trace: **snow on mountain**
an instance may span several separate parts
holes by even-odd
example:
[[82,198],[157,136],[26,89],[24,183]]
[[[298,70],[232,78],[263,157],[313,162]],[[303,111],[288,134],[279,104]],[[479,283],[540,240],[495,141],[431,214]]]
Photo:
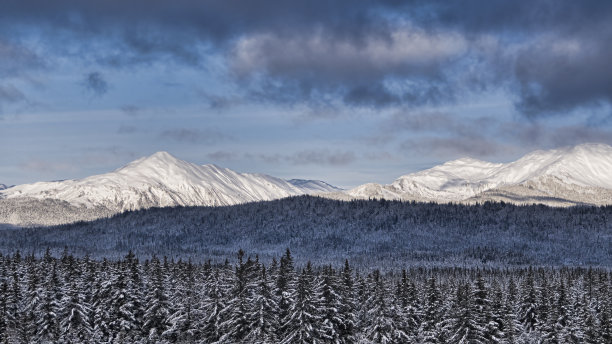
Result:
[[584,144],[576,146],[530,153],[516,161],[508,163],[492,163],[469,158],[465,158],[448,162],[430,169],[402,176],[389,185],[371,184],[362,185],[346,192],[351,198],[379,198],[447,202],[491,200],[501,200],[518,203],[543,203],[564,205],[581,203],[596,204],[612,204],[612,147],[602,144]]
[[8,188],[8,186],[4,184],[1,184],[0,182],[0,190],[3,190]]
[[342,191],[342,189],[329,184],[323,181],[316,180],[292,179],[291,180],[287,180],[287,182],[300,189],[305,193],[310,194],[322,193],[331,192],[337,192]]
[[76,206],[95,207],[104,207],[121,211],[153,207],[202,205],[209,206],[231,205],[248,202],[275,199],[296,195],[307,194],[324,191],[334,187],[320,181],[304,181],[295,185],[285,180],[261,174],[240,173],[214,165],[197,165],[178,159],[166,152],[158,152],[148,157],[142,158],[112,172],[80,179],[19,185],[0,192],[7,199],[19,198],[50,199],[62,200]]

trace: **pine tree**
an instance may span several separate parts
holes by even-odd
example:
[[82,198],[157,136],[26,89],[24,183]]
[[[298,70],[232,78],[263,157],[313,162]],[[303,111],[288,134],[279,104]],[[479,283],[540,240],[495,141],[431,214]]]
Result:
[[389,305],[389,301],[387,297],[388,293],[378,270],[375,270],[372,276],[373,290],[372,295],[366,304],[367,305],[369,320],[368,324],[364,329],[366,339],[370,343],[382,343],[380,344],[406,342],[409,338],[402,328],[398,327],[394,320],[394,313],[396,310],[393,306]]
[[160,339],[161,334],[167,329],[168,325],[167,321],[169,313],[168,300],[164,285],[164,278],[161,265],[159,261],[156,257],[152,257],[151,263],[148,290],[146,298],[148,306],[145,311],[143,328],[149,340],[155,341]]
[[219,338],[221,342],[241,342],[250,331],[249,327],[250,323],[248,318],[250,293],[252,288],[251,282],[249,278],[249,269],[252,262],[243,263],[244,251],[240,250],[238,253],[238,263],[235,268],[234,283],[230,299],[226,307],[221,313],[225,320],[221,325],[223,335]]
[[37,312],[38,316],[36,337],[38,342],[55,342],[59,339],[60,333],[59,315],[61,308],[61,301],[63,297],[57,272],[57,265],[55,261],[53,261],[50,274],[47,277],[45,283],[46,289],[45,287],[44,299]]
[[347,259],[345,261],[344,268],[341,274],[341,280],[338,285],[339,289],[340,303],[338,316],[341,320],[338,327],[340,342],[345,344],[356,343],[357,321],[356,312],[357,308],[355,304],[356,296],[354,288],[354,283],[352,270]]
[[275,292],[279,310],[279,318],[281,322],[281,326],[279,326],[277,333],[278,338],[282,338],[286,337],[288,329],[284,325],[283,321],[288,318],[290,309],[295,300],[291,299],[295,295],[296,279],[293,263],[293,259],[290,250],[287,248],[284,256],[280,260],[278,275]]
[[78,285],[78,281],[72,281],[61,302],[60,339],[66,342],[81,342],[89,340],[92,335],[92,331],[89,318],[90,308],[85,302],[84,297]]
[[203,301],[203,312],[204,316],[200,322],[202,330],[202,337],[207,342],[213,343],[218,341],[222,335],[221,329],[222,317],[222,312],[226,307],[226,301],[224,291],[231,287],[222,276],[219,269],[215,269],[214,272],[209,275],[209,279],[205,283],[205,288],[206,294]]
[[436,284],[436,280],[434,276],[431,276],[427,281],[426,291],[425,294],[423,318],[418,331],[418,335],[417,339],[419,343],[435,344],[440,342],[440,333],[437,325],[441,318],[440,315],[440,310],[441,300],[440,293]]
[[521,286],[522,295],[520,308],[519,319],[525,331],[530,332],[536,330],[538,323],[538,309],[536,289],[534,283],[533,269],[530,268]]
[[248,317],[250,331],[245,338],[245,342],[259,344],[274,343],[278,342],[277,334],[276,332],[279,325],[278,312],[278,306],[272,292],[272,283],[267,274],[265,267],[262,267],[260,275],[256,282],[257,286],[255,292],[249,301],[251,305],[251,310]]
[[287,329],[286,336],[282,338],[281,343],[311,344],[324,343],[323,334],[320,332],[323,324],[323,316],[320,312],[322,301],[321,291],[309,261],[307,267],[300,274],[296,288],[293,294],[289,299],[294,301],[290,308],[287,316],[284,320],[284,328]]

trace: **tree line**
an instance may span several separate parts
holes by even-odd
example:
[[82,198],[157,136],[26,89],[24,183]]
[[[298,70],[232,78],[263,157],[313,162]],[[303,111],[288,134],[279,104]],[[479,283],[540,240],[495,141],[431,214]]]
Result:
[[48,246],[54,255],[60,255],[66,245],[74,255],[114,259],[121,259],[131,250],[140,257],[150,259],[153,254],[202,262],[207,259],[222,260],[232,258],[239,249],[260,254],[260,258],[267,261],[289,246],[301,264],[309,260],[317,265],[333,264],[348,258],[355,267],[400,269],[409,265],[446,265],[450,266],[491,265],[497,266],[564,265],[612,266],[612,206],[557,208],[535,205],[523,206],[501,203],[488,203],[468,205],[365,200],[346,202],[308,196],[299,196],[280,200],[223,207],[183,207],[150,209],[124,213],[90,222],[81,222],[62,226],[0,230],[0,253],[9,253],[18,250],[42,256]]
[[257,257],[248,256],[241,250],[233,260],[218,264],[208,261],[203,263],[154,257],[141,261],[132,252],[118,260],[79,258],[65,252],[57,258],[48,252],[40,257],[17,253],[0,257],[0,341],[4,343],[325,343],[612,343],[612,321],[611,272],[605,269],[579,268],[454,268],[418,267],[387,271],[354,269],[347,260],[343,266],[298,264],[289,250],[266,264]]

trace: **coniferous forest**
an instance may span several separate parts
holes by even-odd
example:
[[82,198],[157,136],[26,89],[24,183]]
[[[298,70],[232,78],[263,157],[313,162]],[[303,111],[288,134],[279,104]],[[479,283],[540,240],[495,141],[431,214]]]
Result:
[[309,263],[299,266],[288,251],[267,263],[239,251],[235,258],[223,264],[199,263],[155,257],[143,261],[131,253],[119,260],[95,260],[75,257],[66,252],[57,258],[48,253],[41,257],[23,256],[17,253],[0,257],[0,338],[2,343],[610,343],[612,339],[612,275],[605,269],[567,268],[415,268],[383,272],[354,270],[347,260],[343,266],[315,266]]

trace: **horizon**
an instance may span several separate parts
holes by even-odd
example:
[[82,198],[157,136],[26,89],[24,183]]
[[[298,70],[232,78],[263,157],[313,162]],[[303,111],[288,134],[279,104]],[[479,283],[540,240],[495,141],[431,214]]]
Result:
[[608,42],[612,36],[612,3],[605,1],[579,2],[572,1],[490,2],[475,0],[453,4],[442,1],[377,2],[340,0],[331,5],[325,1],[280,3],[268,0],[256,3],[181,0],[171,3],[155,3],[133,0],[117,5],[101,0],[88,1],[60,0],[46,6],[32,0],[5,3],[0,19],[0,184],[15,185],[48,180],[75,179],[109,172],[136,159],[163,150],[192,163],[211,163],[237,171],[262,173],[285,179],[315,179],[346,188],[370,182],[387,184],[398,177],[466,156],[485,161],[510,162],[530,152],[591,142],[612,143],[612,71],[606,67],[612,56]]

